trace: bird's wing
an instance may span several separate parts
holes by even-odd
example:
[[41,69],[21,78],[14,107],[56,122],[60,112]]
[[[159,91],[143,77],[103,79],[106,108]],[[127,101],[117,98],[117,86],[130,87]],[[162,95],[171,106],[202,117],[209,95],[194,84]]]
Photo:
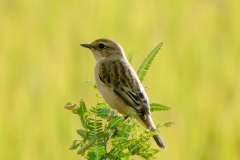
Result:
[[110,61],[106,61],[100,65],[99,74],[99,76],[100,80],[104,83],[120,97],[126,104],[135,109],[137,113],[144,116],[146,114],[150,115],[149,105],[147,96],[138,78],[134,72],[135,72],[128,63],[123,60],[108,60]]

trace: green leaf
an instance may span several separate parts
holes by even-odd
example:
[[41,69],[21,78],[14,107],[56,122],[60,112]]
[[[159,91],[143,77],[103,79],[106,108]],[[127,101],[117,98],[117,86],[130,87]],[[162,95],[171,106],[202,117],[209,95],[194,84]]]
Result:
[[140,149],[141,148],[137,145],[133,144],[134,145],[130,145],[128,148],[129,152],[133,155],[138,153]]
[[162,111],[168,110],[172,109],[168,107],[161,104],[155,103],[151,103],[150,106],[150,110],[151,112],[156,111]]
[[115,159],[113,160],[117,159],[121,159],[122,158],[118,156],[121,155],[124,149],[127,149],[128,147],[131,143],[130,143],[127,141],[124,142],[120,143],[114,148],[106,155],[106,158],[110,160],[111,159]]
[[69,150],[73,150],[78,148],[78,146],[82,143],[78,141],[80,140],[74,140],[72,144],[69,149]]
[[84,152],[94,144],[99,137],[103,136],[103,133],[101,132],[99,133],[90,141],[86,144],[81,147],[77,152],[78,154],[82,154]]
[[122,115],[121,117],[117,117],[111,120],[106,127],[108,129],[115,129],[124,119],[124,118]]
[[133,52],[130,52],[127,56],[127,58],[129,62],[130,63],[131,63],[133,55]]
[[95,81],[89,80],[87,81],[86,82],[86,83],[96,89],[98,89],[98,88]]
[[146,75],[147,71],[148,71],[151,64],[157,54],[161,47],[163,43],[162,42],[158,44],[149,54],[144,60],[139,68],[137,72],[137,74],[141,82],[143,81]]
[[121,124],[121,127],[119,127],[120,129],[118,131],[119,137],[123,137],[128,138],[130,136],[132,128],[132,126],[126,123]]
[[82,124],[85,129],[87,125],[86,120],[87,122],[87,111],[85,103],[82,99],[80,102],[79,113],[80,119]]
[[97,160],[102,159],[102,158],[106,153],[104,140],[105,134],[104,132],[98,132],[88,144],[89,145],[91,146],[85,146],[87,147],[91,147],[88,150],[88,152],[86,156],[87,159],[91,159],[92,160],[96,159]]
[[103,123],[102,125],[102,119],[96,119],[88,118],[88,122],[86,128],[94,134],[98,133],[98,132],[102,131],[103,128],[102,127]]
[[166,122],[166,124],[165,122],[163,126],[168,127],[172,126],[174,123],[175,122]]
[[95,110],[96,112],[96,116],[100,117],[104,119],[108,119],[109,115],[110,117],[110,112],[111,110],[109,106],[105,103],[98,103]]
[[77,132],[83,139],[86,139],[87,137],[87,135],[85,131],[86,130],[78,129]]

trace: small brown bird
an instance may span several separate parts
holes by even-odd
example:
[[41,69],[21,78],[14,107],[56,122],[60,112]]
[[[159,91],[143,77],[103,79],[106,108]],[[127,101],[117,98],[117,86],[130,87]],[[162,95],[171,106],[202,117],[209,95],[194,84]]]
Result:
[[81,44],[81,46],[88,48],[91,50],[96,60],[95,71],[95,79],[99,90],[103,97],[110,106],[121,114],[136,118],[144,127],[156,133],[153,137],[157,144],[161,149],[166,149],[164,143],[159,134],[156,130],[156,127],[153,122],[151,117],[149,101],[144,89],[136,73],[129,63],[127,59],[121,46],[117,43],[110,39],[102,38],[103,39],[98,39],[89,44]]

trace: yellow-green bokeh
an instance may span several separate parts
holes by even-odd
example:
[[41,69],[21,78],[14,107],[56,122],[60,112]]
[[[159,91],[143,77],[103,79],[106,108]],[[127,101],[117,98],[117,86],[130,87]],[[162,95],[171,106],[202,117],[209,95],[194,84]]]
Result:
[[[211,160],[215,159],[228,160],[236,160],[240,159],[240,64],[240,2],[236,0],[230,1],[223,0],[199,1],[184,0],[180,1],[159,0],[145,1],[129,0],[109,1],[91,0],[87,1],[79,0],[61,1],[47,0],[42,1],[18,0],[0,0],[0,159],[9,160],[21,160],[32,159],[36,160],[75,159],[83,159],[74,152],[68,151],[71,141],[80,137],[74,131],[80,127],[79,118],[62,108],[69,101],[78,102],[82,97],[89,107],[95,105],[96,101],[95,95],[97,92],[86,84],[86,80],[93,79],[93,70],[95,61],[89,50],[79,47],[80,43],[90,42],[98,38],[104,37],[111,38],[117,41],[123,46],[125,53],[134,52],[132,65],[136,70],[144,58],[160,41],[164,43],[152,66],[144,82],[151,89],[146,91],[151,102],[156,102],[172,107],[170,111],[153,113],[154,120],[160,122],[174,121],[175,125],[160,130],[167,146],[167,150],[158,154],[157,159],[180,160]],[[153,147],[157,147],[152,140]]]

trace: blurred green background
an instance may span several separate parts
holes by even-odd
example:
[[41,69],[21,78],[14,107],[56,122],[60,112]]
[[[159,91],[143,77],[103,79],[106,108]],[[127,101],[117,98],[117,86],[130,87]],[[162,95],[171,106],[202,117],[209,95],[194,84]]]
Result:
[[[22,160],[31,159],[36,160],[75,159],[85,159],[76,154],[76,151],[67,151],[72,141],[79,138],[75,131],[81,126],[78,118],[62,107],[69,101],[78,102],[82,97],[89,107],[96,104],[95,91],[84,82],[94,79],[93,72],[95,61],[90,51],[79,46],[80,43],[90,42],[98,38],[105,37],[110,38],[120,43],[124,49],[125,53],[134,52],[132,65],[136,70],[144,58],[159,42],[164,42],[162,47],[145,79],[144,84],[151,88],[147,92],[151,102],[157,102],[169,106],[172,110],[165,112],[153,112],[154,121],[163,122],[174,121],[175,125],[160,130],[167,147],[166,151],[157,154],[157,159],[183,160],[240,160],[240,24],[240,1],[235,0],[229,1],[225,0],[195,1],[187,0],[175,1],[163,0],[141,1],[134,0],[108,1],[92,0],[88,1],[78,0],[61,1],[51,0],[0,0],[0,160]],[[153,147],[157,147],[152,140]]]

